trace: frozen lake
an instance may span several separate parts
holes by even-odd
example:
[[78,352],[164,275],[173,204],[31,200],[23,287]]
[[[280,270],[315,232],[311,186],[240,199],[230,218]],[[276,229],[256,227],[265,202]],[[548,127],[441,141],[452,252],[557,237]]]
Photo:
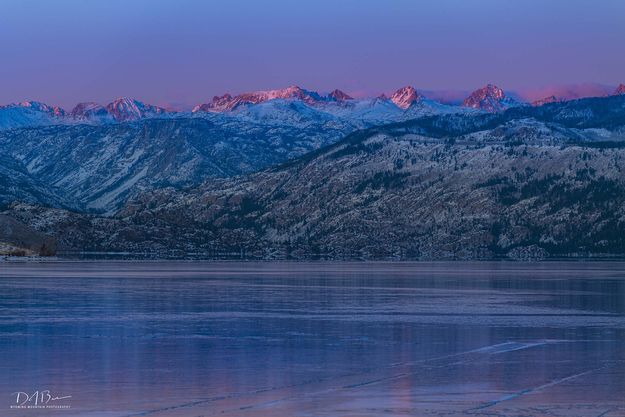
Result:
[[[387,416],[625,417],[625,263],[592,262],[546,263],[257,263],[209,262],[57,262],[49,263],[0,263],[0,416],[214,416]],[[12,409],[18,392],[31,393],[50,389],[50,396],[69,397],[45,403],[68,407],[60,410]]]

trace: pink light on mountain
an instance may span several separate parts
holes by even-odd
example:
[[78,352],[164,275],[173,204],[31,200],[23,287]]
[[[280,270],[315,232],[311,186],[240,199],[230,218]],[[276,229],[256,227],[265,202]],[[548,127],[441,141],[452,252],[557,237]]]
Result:
[[328,96],[329,97],[334,100],[340,102],[344,101],[353,100],[353,97],[350,96],[344,92],[338,89],[333,90]]
[[531,104],[536,107],[541,106],[545,104],[555,103],[564,101],[563,99],[559,98],[554,95],[547,97],[537,100],[533,101]]
[[136,120],[143,118],[146,114],[162,114],[166,112],[165,109],[155,106],[146,104],[135,99],[125,98],[119,98],[110,103],[106,106],[106,110],[118,121]]
[[416,90],[411,86],[406,86],[394,92],[390,98],[393,103],[402,109],[407,109],[414,104],[419,102],[424,98],[418,94]]
[[514,100],[506,96],[505,92],[500,88],[492,84],[489,84],[484,87],[474,91],[472,94],[463,101],[462,106],[475,109],[484,110],[490,112],[497,112],[505,109],[515,104]]
[[195,106],[192,112],[225,112],[233,110],[242,105],[258,104],[273,100],[298,100],[312,106],[319,105],[323,103],[334,102],[340,103],[352,100],[354,98],[341,90],[336,89],[327,95],[322,95],[315,91],[307,90],[294,85],[283,89],[277,89],[244,93],[234,96],[227,93],[221,96],[214,96],[211,102]]
[[305,90],[297,86],[292,86],[282,89],[260,91],[245,93],[233,97],[229,93],[222,96],[214,96],[212,102],[196,106],[193,110],[194,112],[201,111],[211,111],[220,112],[233,110],[241,105],[250,104],[257,104],[276,99],[298,99],[308,104],[316,104],[321,98],[317,93]]
[[581,84],[559,85],[548,86],[541,88],[532,88],[518,91],[517,93],[519,97],[529,102],[532,102],[553,96],[557,97],[562,100],[569,100],[588,97],[600,97],[609,95],[613,93],[614,87],[607,86],[593,83],[583,83]]

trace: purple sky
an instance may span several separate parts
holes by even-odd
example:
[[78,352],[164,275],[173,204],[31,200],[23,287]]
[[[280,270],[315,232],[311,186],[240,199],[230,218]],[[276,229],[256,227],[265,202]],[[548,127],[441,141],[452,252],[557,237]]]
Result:
[[190,105],[211,100],[213,95],[296,85],[324,92],[338,87],[357,96],[387,92],[408,84],[424,90],[470,90],[492,81],[503,88],[537,96],[552,86],[577,84],[613,86],[625,80],[625,0],[208,0],[1,0],[0,5],[0,103],[33,99],[70,108],[79,101],[107,102],[119,96],[129,96],[160,105]]

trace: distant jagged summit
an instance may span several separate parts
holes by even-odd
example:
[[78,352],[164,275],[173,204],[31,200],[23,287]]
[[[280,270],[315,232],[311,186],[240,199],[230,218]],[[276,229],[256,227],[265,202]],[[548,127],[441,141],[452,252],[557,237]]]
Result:
[[537,106],[541,106],[545,104],[554,103],[558,103],[564,101],[563,99],[559,98],[554,95],[552,95],[547,97],[533,101],[530,105],[537,107]]
[[147,116],[152,116],[162,114],[168,112],[164,109],[156,106],[150,105],[134,99],[124,97],[117,99],[106,106],[107,113],[110,113],[115,120],[120,121],[138,120]]
[[406,86],[401,88],[393,93],[390,99],[392,102],[400,108],[405,110],[412,106],[413,104],[418,103],[424,99],[412,86]]
[[351,100],[353,100],[353,98],[344,92],[338,89],[333,90],[328,96],[331,99],[335,101],[341,102]]
[[[335,89],[328,93],[321,93],[294,85],[285,88],[250,92],[234,95],[228,93],[214,96],[211,101],[195,106],[192,113],[227,113],[235,110],[247,117],[278,121],[287,118],[309,117],[314,113],[321,119],[335,118],[352,123],[372,122],[381,123],[434,114],[472,112],[472,109],[489,112],[500,112],[512,107],[530,105],[506,94],[504,90],[493,84],[489,84],[471,93],[459,106],[457,102],[441,101],[432,97],[437,97],[436,92],[430,92],[427,96],[408,85],[397,90],[389,97],[382,95],[376,97],[354,98],[341,89]],[[170,110],[127,97],[121,97],[106,105],[101,105],[95,102],[83,102],[76,105],[70,112],[36,101],[27,101],[0,106],[0,130],[14,128],[66,124],[104,124],[139,121],[144,119],[155,118],[189,117],[190,112]],[[532,102],[533,106],[566,101],[576,96],[568,94],[550,92],[551,95]],[[612,95],[625,95],[625,84],[620,84]],[[601,96],[607,96],[606,91],[602,90]],[[270,104],[262,104],[276,100]]]
[[462,106],[465,107],[482,110],[490,112],[498,112],[519,104],[518,102],[506,96],[505,92],[500,88],[492,84],[489,84],[484,87],[475,91],[463,101]]
[[36,101],[26,101],[13,105],[18,107],[27,108],[37,112],[45,113],[57,117],[64,117],[66,114],[65,110],[57,106],[50,106],[44,103]]
[[36,101],[24,101],[19,103],[13,103],[5,105],[0,105],[0,130],[25,127],[34,127],[43,126],[61,123],[66,119],[67,113],[61,108],[56,106],[52,106]]
[[109,117],[110,115],[106,109],[106,108],[99,104],[94,102],[85,102],[77,104],[70,113],[71,117],[77,120],[89,120]]
[[320,101],[322,101],[322,97],[316,92],[305,90],[297,86],[291,86],[284,89],[280,89],[245,93],[235,96],[228,94],[213,97],[212,102],[199,105],[193,109],[194,112],[201,111],[210,111],[221,112],[230,111],[242,105],[249,104],[257,104],[276,99],[298,99],[308,104],[315,104]]

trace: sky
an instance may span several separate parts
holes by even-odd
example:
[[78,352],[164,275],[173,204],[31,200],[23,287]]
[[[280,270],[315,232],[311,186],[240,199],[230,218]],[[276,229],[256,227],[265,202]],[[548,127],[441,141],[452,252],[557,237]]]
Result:
[[34,99],[68,108],[83,100],[106,103],[120,96],[133,97],[150,103],[181,108],[209,101],[214,95],[285,87],[291,85],[325,92],[338,88],[357,96],[375,95],[409,85],[424,91],[470,91],[490,82],[527,96],[536,96],[562,88],[609,88],[625,81],[625,1],[619,0],[93,0],[0,0],[0,104]]

